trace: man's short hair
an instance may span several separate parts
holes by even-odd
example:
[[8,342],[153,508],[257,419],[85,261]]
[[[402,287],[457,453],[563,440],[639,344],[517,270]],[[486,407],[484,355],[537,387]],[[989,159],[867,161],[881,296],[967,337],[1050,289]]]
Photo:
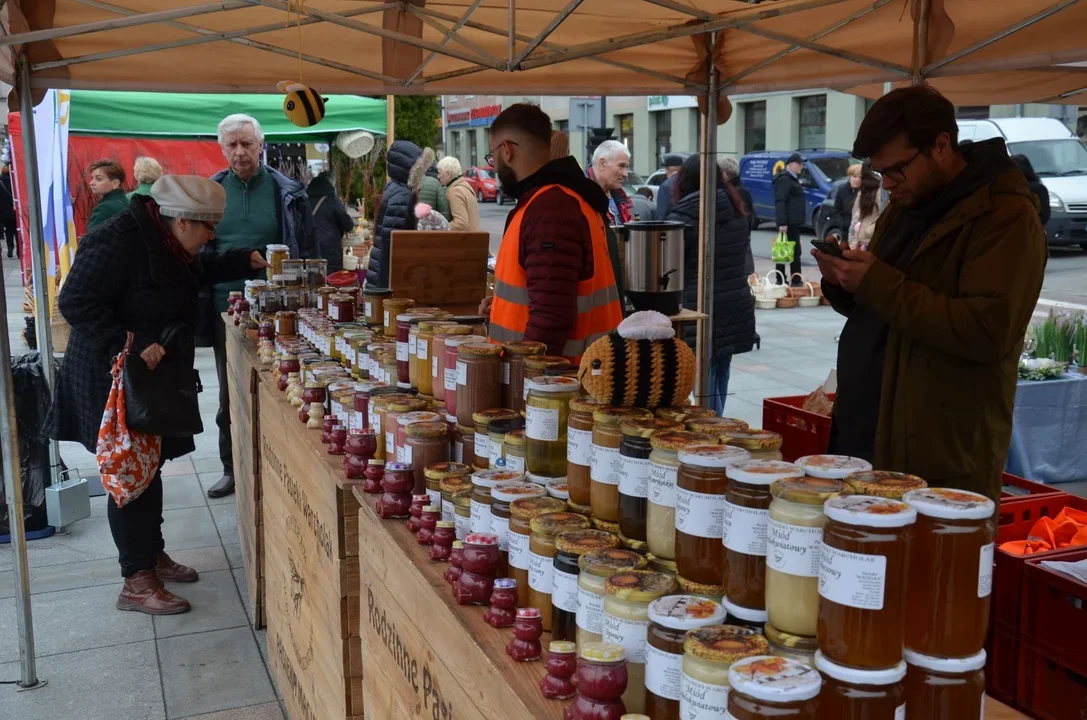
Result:
[[92,173],[96,170],[101,169],[110,180],[116,180],[124,184],[126,177],[123,167],[118,163],[112,160],[102,159],[91,164],[88,169],[88,174]]
[[624,144],[614,140],[605,140],[595,150],[592,157],[592,165],[596,166],[599,159],[603,158],[609,163],[614,162],[620,153],[627,157],[629,161],[630,156],[630,152]]
[[862,122],[853,147],[853,156],[862,159],[868,159],[901,133],[906,135],[909,146],[923,150],[931,147],[941,133],[949,134],[951,149],[957,149],[958,129],[953,104],[931,86],[923,85],[897,89],[885,95],[874,103]]
[[223,144],[225,134],[237,132],[241,130],[247,125],[251,126],[258,142],[263,143],[264,135],[261,125],[255,118],[246,114],[239,113],[229,115],[221,120],[218,126],[217,133],[218,143]]
[[552,122],[548,115],[537,106],[529,103],[517,103],[505,109],[496,117],[491,126],[490,131],[493,135],[504,130],[516,130],[538,141],[541,145],[549,147],[552,133]]

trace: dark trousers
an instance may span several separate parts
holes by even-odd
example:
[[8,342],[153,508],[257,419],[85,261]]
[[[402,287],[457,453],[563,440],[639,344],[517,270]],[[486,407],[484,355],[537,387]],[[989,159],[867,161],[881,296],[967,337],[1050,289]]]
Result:
[[16,223],[14,219],[10,220],[3,220],[2,223],[3,231],[5,235],[9,254],[13,252],[20,252],[17,240],[17,232]]
[[707,404],[715,411],[718,416],[723,416],[728,390],[728,385],[730,377],[730,368],[733,357],[732,353],[722,352],[714,355],[710,371],[709,383],[710,387],[709,397]]
[[218,380],[219,405],[216,417],[216,423],[219,433],[219,452],[225,475],[233,476],[234,466],[232,450],[230,409],[228,387],[228,367],[225,344],[226,340],[224,324],[216,318],[213,344],[214,356]]
[[794,242],[794,251],[793,260],[789,266],[789,272],[785,273],[785,264],[777,264],[776,269],[784,275],[786,279],[786,284],[789,284],[789,278],[794,274],[801,272],[801,263],[800,259],[802,250],[801,245],[799,227],[790,224],[787,228],[787,240]]
[[157,555],[164,551],[164,542],[162,534],[163,490],[162,478],[160,469],[143,493],[122,508],[117,506],[111,495],[107,495],[107,515],[112,535],[119,554],[122,576],[127,578],[141,571],[150,570],[155,567]]

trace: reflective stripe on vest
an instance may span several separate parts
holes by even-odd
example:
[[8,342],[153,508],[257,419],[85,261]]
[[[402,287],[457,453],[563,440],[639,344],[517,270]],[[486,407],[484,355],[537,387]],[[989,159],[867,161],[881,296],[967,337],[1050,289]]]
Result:
[[494,296],[490,320],[489,339],[493,342],[503,343],[523,340],[529,318],[530,297],[527,287],[527,275],[520,263],[520,229],[524,212],[535,199],[552,188],[557,188],[577,200],[589,226],[593,253],[594,276],[577,284],[577,320],[560,354],[576,363],[591,344],[615,329],[622,320],[622,311],[607,244],[605,227],[602,216],[593,210],[577,193],[560,185],[548,185],[540,189],[523,206],[516,209],[504,234],[496,262]]

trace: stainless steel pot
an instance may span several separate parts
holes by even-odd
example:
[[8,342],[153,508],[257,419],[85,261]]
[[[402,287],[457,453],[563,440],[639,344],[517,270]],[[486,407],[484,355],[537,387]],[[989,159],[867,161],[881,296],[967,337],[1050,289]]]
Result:
[[676,221],[640,221],[626,224],[618,235],[621,246],[621,256],[625,279],[627,297],[636,310],[654,310],[667,315],[674,315],[681,309],[684,277],[684,224]]

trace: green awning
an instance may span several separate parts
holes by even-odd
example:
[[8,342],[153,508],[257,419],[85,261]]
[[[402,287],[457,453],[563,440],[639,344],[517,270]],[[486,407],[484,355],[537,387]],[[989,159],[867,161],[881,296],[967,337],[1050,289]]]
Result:
[[384,137],[386,130],[386,101],[352,95],[330,95],[326,107],[326,115],[321,122],[310,128],[297,127],[289,122],[282,110],[284,94],[200,94],[72,90],[71,95],[70,133],[83,135],[172,138],[216,137],[217,126],[221,119],[233,113],[244,113],[255,117],[261,124],[267,142],[331,142],[340,131],[365,130]]

